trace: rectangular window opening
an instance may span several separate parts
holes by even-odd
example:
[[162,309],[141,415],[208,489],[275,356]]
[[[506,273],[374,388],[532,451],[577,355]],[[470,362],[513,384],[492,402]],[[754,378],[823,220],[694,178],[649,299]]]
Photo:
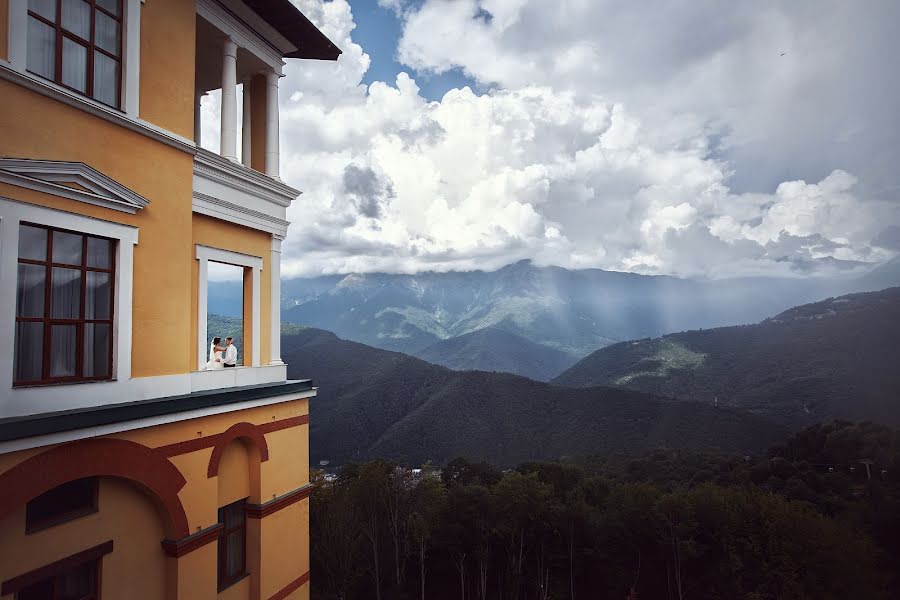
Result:
[[218,512],[219,523],[223,525],[218,538],[218,588],[220,592],[243,578],[246,574],[246,499],[241,500],[220,508]]
[[120,108],[123,53],[123,20],[122,0],[28,0],[27,47],[26,67],[28,71],[114,108]]
[[19,231],[14,386],[23,386],[111,379],[113,370],[113,321],[115,274],[115,240],[33,224],[21,223]]
[[242,366],[245,352],[244,343],[244,334],[245,287],[244,279],[245,269],[239,266],[210,261],[207,270],[207,343],[208,357],[207,370],[224,369],[229,351],[227,347],[227,338],[231,337],[236,355],[235,366]]

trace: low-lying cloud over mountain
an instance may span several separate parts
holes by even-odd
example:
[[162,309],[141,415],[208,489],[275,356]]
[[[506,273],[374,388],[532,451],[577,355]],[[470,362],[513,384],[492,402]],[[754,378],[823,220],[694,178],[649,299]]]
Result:
[[[353,39],[356,12],[346,0],[296,0],[297,5],[345,52],[337,64],[289,61],[282,91],[282,174],[305,193],[289,212],[294,223],[285,248],[283,272],[288,276],[352,272],[493,269],[522,258],[573,268],[592,267],[689,276],[803,274],[846,269],[891,258],[897,251],[900,127],[896,105],[900,96],[900,73],[891,62],[900,50],[893,24],[900,22],[900,4],[891,0],[856,3],[805,0],[762,6],[753,1],[674,3],[646,1],[632,3],[518,0],[381,0],[399,19],[403,30],[396,44],[396,58],[409,69],[392,80],[361,84],[371,59]],[[425,99],[416,81],[460,71],[474,86],[450,90],[441,99]],[[215,140],[214,104],[206,103],[207,140]]]

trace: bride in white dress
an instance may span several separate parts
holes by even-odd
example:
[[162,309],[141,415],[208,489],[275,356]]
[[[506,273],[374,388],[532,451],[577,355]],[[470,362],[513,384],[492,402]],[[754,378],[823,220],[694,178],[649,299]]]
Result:
[[221,341],[221,337],[215,337],[210,345],[209,360],[205,366],[205,370],[216,370],[225,368],[222,358],[223,357],[222,353],[224,348],[219,345]]

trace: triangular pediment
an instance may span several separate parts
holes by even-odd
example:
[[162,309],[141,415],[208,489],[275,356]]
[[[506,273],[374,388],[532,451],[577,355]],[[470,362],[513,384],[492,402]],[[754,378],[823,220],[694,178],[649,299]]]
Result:
[[0,182],[6,183],[62,197],[133,214],[149,204],[149,200],[97,170],[81,162],[51,161],[30,159],[0,158]]

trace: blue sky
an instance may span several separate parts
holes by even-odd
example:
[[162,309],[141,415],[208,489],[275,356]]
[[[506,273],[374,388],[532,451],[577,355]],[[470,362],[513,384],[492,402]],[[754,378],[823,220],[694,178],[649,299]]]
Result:
[[481,89],[474,81],[458,69],[439,74],[419,72],[398,62],[396,58],[397,43],[402,34],[402,23],[400,17],[392,10],[379,6],[376,0],[350,0],[356,27],[353,33],[353,38],[356,43],[360,44],[371,60],[371,65],[362,82],[368,85],[375,81],[382,81],[393,84],[398,74],[405,71],[415,79],[420,89],[420,95],[429,100],[440,100],[448,90],[468,86],[474,90]]

